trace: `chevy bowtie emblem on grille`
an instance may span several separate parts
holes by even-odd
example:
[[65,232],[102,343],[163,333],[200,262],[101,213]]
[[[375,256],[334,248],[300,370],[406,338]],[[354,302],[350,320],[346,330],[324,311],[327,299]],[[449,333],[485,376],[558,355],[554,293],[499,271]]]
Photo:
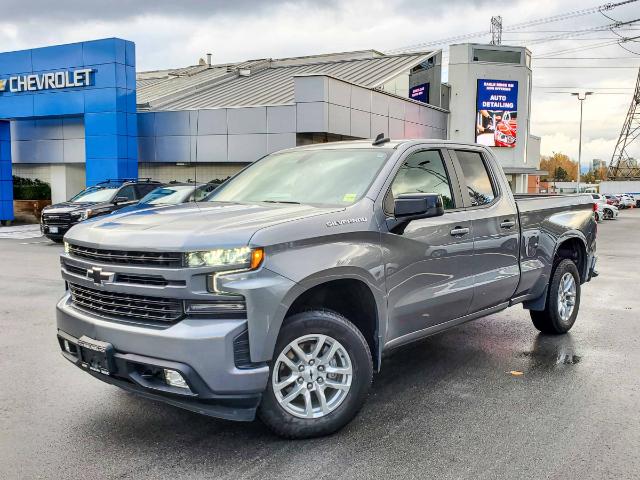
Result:
[[100,285],[106,282],[112,282],[115,275],[115,273],[111,272],[103,272],[102,268],[98,267],[93,267],[87,270],[87,278],[92,279],[95,285]]

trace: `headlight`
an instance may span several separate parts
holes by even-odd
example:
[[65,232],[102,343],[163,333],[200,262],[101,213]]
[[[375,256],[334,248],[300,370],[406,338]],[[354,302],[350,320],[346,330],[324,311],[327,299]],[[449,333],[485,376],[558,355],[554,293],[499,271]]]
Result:
[[257,269],[261,264],[264,257],[264,252],[262,248],[252,249],[248,247],[239,247],[227,249],[219,249],[204,251],[189,252],[185,254],[185,264],[189,267],[227,267],[230,269]]
[[64,241],[64,252],[67,254],[71,253],[70,252],[70,247],[68,242]]
[[92,209],[89,209],[85,210],[76,212],[72,212],[71,215],[72,219],[78,221],[83,221],[90,217],[92,213]]

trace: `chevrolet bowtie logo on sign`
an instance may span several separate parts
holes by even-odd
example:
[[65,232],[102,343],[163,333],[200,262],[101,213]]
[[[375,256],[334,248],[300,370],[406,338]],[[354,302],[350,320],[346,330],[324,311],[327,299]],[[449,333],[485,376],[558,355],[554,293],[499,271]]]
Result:
[[0,79],[0,92],[4,92],[8,91],[14,93],[29,91],[36,91],[52,89],[60,89],[78,87],[85,87],[91,85],[92,75],[95,69],[79,69],[71,71],[62,71],[12,76],[6,79]]

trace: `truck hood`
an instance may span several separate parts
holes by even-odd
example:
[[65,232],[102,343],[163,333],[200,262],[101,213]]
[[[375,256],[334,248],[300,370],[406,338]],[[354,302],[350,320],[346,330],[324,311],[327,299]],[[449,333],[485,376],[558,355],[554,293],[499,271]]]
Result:
[[64,202],[48,206],[43,209],[43,212],[52,214],[56,214],[67,213],[78,210],[83,210],[89,207],[92,208],[101,206],[102,204],[83,202],[85,203]]
[[342,211],[343,207],[315,207],[307,205],[275,204],[258,203],[254,204],[203,202],[147,209],[128,213],[117,213],[83,222],[73,227],[65,236],[65,240],[81,245],[99,248],[132,250],[183,251],[221,247],[248,245],[251,238],[258,230],[282,223]]

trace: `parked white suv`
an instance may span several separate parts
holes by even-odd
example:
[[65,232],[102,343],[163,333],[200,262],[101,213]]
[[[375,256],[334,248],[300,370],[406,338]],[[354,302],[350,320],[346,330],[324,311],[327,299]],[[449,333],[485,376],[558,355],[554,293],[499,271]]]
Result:
[[592,197],[595,201],[597,208],[594,213],[597,221],[601,221],[605,219],[613,219],[617,218],[619,211],[617,207],[613,205],[607,204],[605,195],[597,194],[592,194]]

